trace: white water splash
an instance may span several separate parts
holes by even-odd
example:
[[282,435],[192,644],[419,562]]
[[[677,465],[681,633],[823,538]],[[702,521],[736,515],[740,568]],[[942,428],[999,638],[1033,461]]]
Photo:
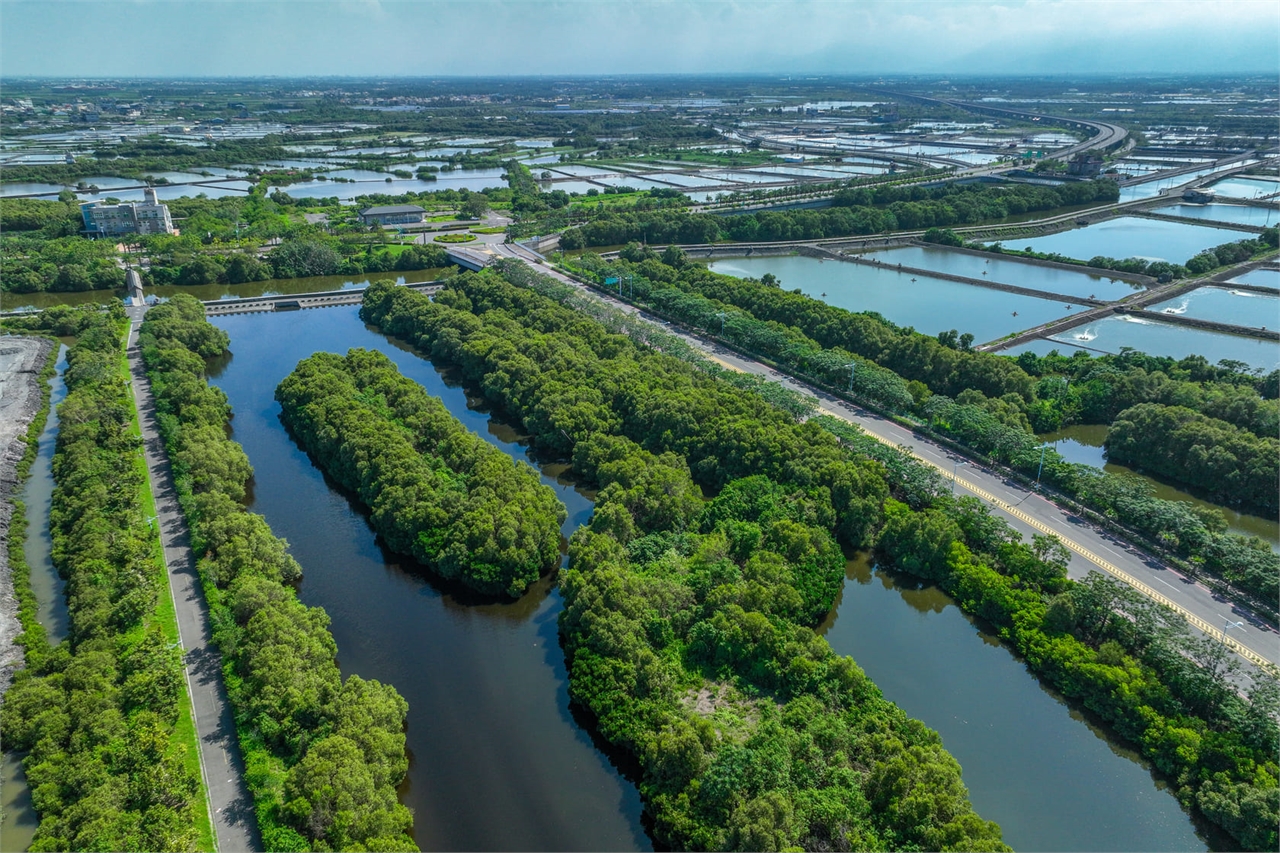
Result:
[[1091,328],[1086,328],[1086,329],[1072,336],[1076,341],[1088,342],[1094,340],[1097,336],[1097,332]]
[[1172,306],[1164,308],[1161,313],[1177,315],[1185,314],[1189,305],[1189,299],[1184,301],[1178,306]]
[[1152,325],[1151,321],[1141,318],[1126,314],[1123,314],[1118,316],[1122,321],[1144,325]]
[[1249,298],[1256,298],[1262,295],[1261,294],[1232,289],[1227,292],[1234,296],[1239,296]]

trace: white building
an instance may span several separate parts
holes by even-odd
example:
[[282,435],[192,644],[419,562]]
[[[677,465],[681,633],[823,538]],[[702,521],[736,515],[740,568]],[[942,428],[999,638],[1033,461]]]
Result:
[[88,202],[80,205],[86,234],[90,236],[109,236],[134,233],[143,234],[176,234],[167,205],[159,203],[154,189],[149,187],[144,191],[145,201],[141,203],[126,203],[114,205],[106,205],[96,202]]

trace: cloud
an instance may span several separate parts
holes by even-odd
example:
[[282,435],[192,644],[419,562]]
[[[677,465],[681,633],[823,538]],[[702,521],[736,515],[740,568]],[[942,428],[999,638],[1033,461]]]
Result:
[[865,0],[861,2],[754,0],[549,0],[433,0],[262,0],[101,0],[91,3],[62,0],[11,0],[0,3],[0,74],[65,76],[607,74],[662,73],[1026,73],[1275,71],[1280,64],[1277,47],[1280,4],[1250,0],[1127,0]]

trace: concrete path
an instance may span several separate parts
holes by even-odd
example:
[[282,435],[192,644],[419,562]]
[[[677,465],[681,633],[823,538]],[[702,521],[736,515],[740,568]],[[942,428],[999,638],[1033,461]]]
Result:
[[221,657],[212,642],[208,611],[190,545],[190,533],[180,509],[164,443],[159,433],[154,401],[137,342],[137,334],[145,309],[131,309],[128,355],[134,397],[139,415],[145,459],[156,506],[170,589],[175,604],[188,690],[191,699],[200,746],[202,770],[219,852],[226,853],[262,850],[252,802],[243,778],[243,761],[239,749],[233,714],[223,686]]
[[[1102,570],[1181,613],[1189,623],[1210,636],[1221,639],[1248,662],[1280,665],[1280,634],[1245,608],[1230,602],[1200,582],[1181,573],[1148,554],[1053,503],[1040,493],[1030,491],[998,471],[986,469],[890,420],[850,404],[705,339],[686,328],[678,327],[638,311],[635,307],[588,287],[540,261],[520,245],[511,244],[499,247],[500,254],[521,260],[539,272],[582,290],[620,310],[659,324],[724,367],[758,375],[818,400],[819,411],[857,425],[884,443],[901,447],[954,482],[959,490],[978,497],[1022,534],[1053,533],[1072,551],[1068,574],[1076,580],[1095,570]],[[1223,639],[1222,626],[1227,620],[1244,622]]]

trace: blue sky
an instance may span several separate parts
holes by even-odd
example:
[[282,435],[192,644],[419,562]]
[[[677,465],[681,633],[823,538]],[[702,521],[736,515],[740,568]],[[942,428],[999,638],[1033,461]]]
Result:
[[416,75],[707,73],[839,73],[862,74],[1280,72],[1280,3],[1263,0],[791,0],[257,0],[0,0],[0,75],[99,76]]

